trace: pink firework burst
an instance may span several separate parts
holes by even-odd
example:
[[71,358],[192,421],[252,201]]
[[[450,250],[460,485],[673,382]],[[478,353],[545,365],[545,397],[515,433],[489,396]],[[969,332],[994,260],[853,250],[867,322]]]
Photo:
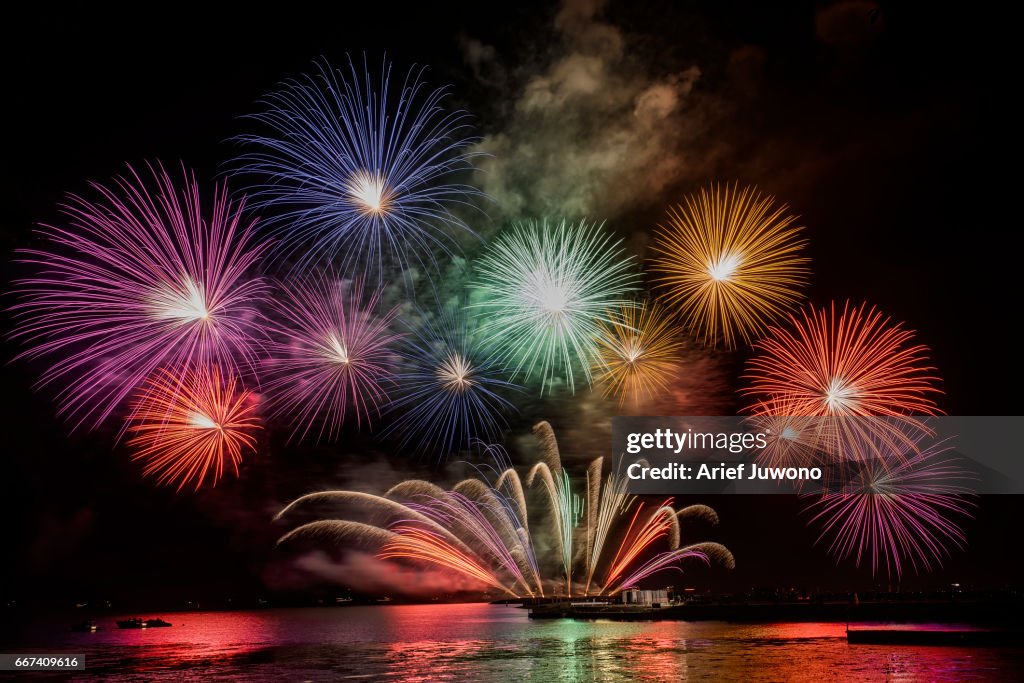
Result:
[[[930,571],[948,555],[950,546],[961,549],[966,545],[966,538],[958,522],[971,515],[970,511],[974,504],[969,486],[970,475],[956,464],[945,441],[921,447],[920,440],[926,437],[926,432],[918,432],[913,444],[900,453],[891,453],[889,457],[856,461],[854,470],[847,475],[837,491],[821,495],[804,511],[812,515],[809,524],[821,526],[818,542],[827,542],[829,552],[839,560],[853,558],[856,566],[870,562],[872,575],[884,568],[889,575],[901,576],[905,565],[909,565],[915,572]],[[880,452],[892,445],[883,435],[873,444],[860,447],[865,451]]]
[[301,440],[317,429],[319,438],[335,438],[347,416],[354,417],[357,425],[368,422],[388,399],[385,386],[391,383],[394,354],[391,349],[398,336],[390,331],[397,307],[378,316],[379,290],[364,299],[361,280],[349,286],[332,278],[310,277],[292,286],[282,285],[283,295],[271,302],[275,313],[271,326],[274,338],[265,366],[268,378],[265,384],[270,414],[287,417],[293,426],[292,437]]
[[14,334],[30,347],[18,357],[53,359],[41,376],[40,385],[59,384],[58,410],[75,425],[98,426],[160,367],[192,367],[216,364],[237,373],[255,366],[260,336],[258,306],[264,295],[264,284],[248,274],[265,249],[256,243],[252,223],[243,223],[240,204],[230,202],[225,186],[214,188],[212,211],[204,214],[194,174],[182,167],[183,182],[179,186],[160,165],[150,166],[145,180],[132,168],[108,185],[93,184],[94,200],[72,195],[61,208],[66,219],[64,226],[42,226],[38,232],[45,245],[19,251],[20,260],[34,269],[34,274],[15,283],[20,300],[11,308],[18,322]]

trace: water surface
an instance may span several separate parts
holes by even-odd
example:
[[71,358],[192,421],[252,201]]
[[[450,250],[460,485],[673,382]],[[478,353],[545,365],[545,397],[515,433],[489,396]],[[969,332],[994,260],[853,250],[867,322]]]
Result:
[[891,680],[921,681],[964,680],[1024,680],[1024,649],[847,645],[844,624],[822,623],[733,624],[721,622],[622,622],[557,620],[529,621],[525,609],[484,604],[361,606],[335,608],[163,614],[173,628],[118,630],[113,616],[97,619],[103,629],[96,633],[72,633],[66,621],[29,624],[19,645],[45,644],[35,650],[85,654],[88,670],[76,674],[75,680],[270,680],[518,681],[621,681],[738,680],[748,683],[760,681]]

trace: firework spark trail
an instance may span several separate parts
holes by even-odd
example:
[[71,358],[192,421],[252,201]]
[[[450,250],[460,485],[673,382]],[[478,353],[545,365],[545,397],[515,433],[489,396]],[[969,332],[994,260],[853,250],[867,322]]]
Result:
[[533,432],[541,449],[543,460],[532,467],[527,475],[527,486],[532,487],[539,478],[548,501],[554,533],[557,540],[565,576],[566,594],[572,594],[573,532],[576,525],[574,518],[575,503],[568,474],[563,471],[556,437],[550,424],[545,421],[534,426]]
[[391,493],[381,496],[362,492],[342,490],[332,490],[306,494],[293,501],[275,515],[274,520],[280,520],[304,507],[321,503],[327,503],[354,507],[361,506],[368,511],[369,523],[375,526],[385,526],[398,521],[418,522],[427,526],[433,531],[446,536],[455,544],[460,541],[431,518],[390,497]]
[[[585,594],[589,594],[591,585],[614,522],[633,504],[635,497],[628,493],[628,480],[613,470],[606,478],[602,477],[603,458],[597,458],[588,469],[588,526],[587,535],[588,543]],[[640,459],[641,464],[647,462]]]
[[412,265],[431,265],[435,248],[448,253],[455,244],[448,230],[473,234],[455,212],[480,192],[456,180],[458,175],[472,170],[471,138],[467,137],[468,115],[459,111],[444,113],[447,88],[429,89],[423,79],[424,68],[411,68],[397,89],[392,86],[391,65],[385,60],[377,83],[364,60],[361,71],[349,57],[347,70],[331,68],[326,62],[318,63],[316,73],[289,80],[264,99],[265,110],[249,117],[269,130],[266,134],[243,135],[239,139],[247,151],[236,160],[235,171],[252,180],[252,201],[270,214],[268,222],[281,240],[280,258],[293,260],[297,270],[328,260],[346,274],[362,271],[383,282],[385,270],[391,263],[406,271]]
[[679,545],[679,524],[675,509],[671,507],[671,498],[655,509],[639,526],[637,522],[644,510],[644,505],[639,505],[626,531],[624,539],[611,563],[604,582],[604,588],[613,583],[658,539],[668,536],[670,551]]
[[[534,592],[526,573],[530,574],[539,594],[544,595],[536,563],[531,564],[532,553],[522,547],[519,535],[510,527],[508,518],[503,516],[501,507],[496,509],[488,502],[481,503],[453,490],[446,499],[432,501],[417,508],[428,516],[432,516],[449,529],[456,525],[465,532],[459,537],[476,550],[469,556],[490,558],[491,563],[510,575],[513,581],[509,588],[521,587],[521,592],[532,596]],[[477,481],[478,486],[487,489],[486,485]]]
[[525,491],[518,473],[515,469],[508,468],[501,473],[493,486],[497,491],[501,492],[504,488],[508,490],[507,497],[514,503],[515,513],[517,518],[520,522],[522,528],[528,531],[528,511],[525,496]]
[[[459,496],[421,480],[409,480],[389,490],[384,496],[352,491],[326,491],[307,494],[293,501],[274,517],[278,521],[302,508],[320,503],[330,503],[337,507],[362,507],[367,513],[371,523],[355,522],[357,530],[368,528],[415,527],[436,540],[431,546],[425,537],[415,545],[404,548],[408,558],[432,561],[439,548],[462,558],[471,558],[476,566],[483,566],[487,560],[452,530],[457,528],[468,539],[473,539],[482,532],[459,504]],[[279,543],[304,537],[317,538],[315,532],[332,533],[331,527],[321,528],[318,522],[310,522],[301,526],[281,539]],[[382,543],[392,539],[395,535],[389,531]],[[415,548],[431,552],[415,555]]]
[[520,377],[526,382],[536,375],[540,378],[540,394],[551,390],[556,379],[563,378],[571,391],[575,390],[575,375],[582,372],[588,384],[592,381],[592,368],[599,360],[596,339],[600,333],[599,321],[608,321],[608,310],[628,304],[627,297],[638,284],[630,259],[601,225],[586,222],[570,223],[564,220],[551,224],[546,221],[514,223],[491,243],[477,262],[471,307],[478,310],[484,321],[480,330],[495,344],[496,351],[511,368],[513,380]]
[[177,491],[194,482],[197,491],[208,478],[214,486],[223,475],[225,462],[234,470],[236,476],[245,451],[255,451],[256,440],[253,432],[261,428],[255,413],[253,396],[239,387],[236,377],[226,375],[218,366],[200,369],[159,370],[141,390],[127,428],[130,438],[126,444],[135,450],[133,459],[145,461],[144,475],[155,476],[160,485],[178,483]]
[[328,540],[341,543],[373,547],[378,547],[394,538],[396,534],[389,530],[363,523],[345,520],[318,520],[300,526],[285,534],[277,541],[277,545],[283,545],[301,538],[306,538],[314,540]]
[[326,435],[331,440],[339,434],[347,414],[354,415],[358,427],[371,419],[388,400],[385,386],[393,382],[394,355],[390,347],[400,338],[389,329],[397,313],[397,307],[378,316],[379,289],[364,299],[362,281],[358,280],[349,288],[332,278],[309,276],[292,285],[281,284],[282,296],[271,299],[275,313],[270,326],[274,340],[269,346],[269,355],[264,364],[268,377],[265,385],[270,416],[287,416],[292,424],[291,437],[301,441],[319,424],[318,441]]
[[42,375],[39,385],[59,384],[58,409],[77,428],[85,424],[95,428],[117,410],[157,368],[216,365],[244,377],[256,366],[262,333],[258,308],[264,297],[264,284],[248,276],[265,249],[254,241],[253,223],[242,223],[242,203],[230,203],[225,186],[215,186],[211,213],[204,214],[195,177],[182,166],[183,183],[179,186],[160,164],[148,166],[150,178],[144,179],[132,168],[109,186],[93,184],[97,200],[71,195],[62,209],[68,223],[64,227],[44,226],[38,231],[46,246],[18,251],[19,260],[32,266],[35,274],[14,283],[20,301],[11,308],[18,323],[12,336],[30,345],[18,358],[55,357],[55,361]]
[[[877,574],[882,565],[889,575],[901,576],[906,563],[916,572],[929,571],[949,554],[948,543],[962,550],[967,540],[955,519],[970,516],[971,490],[966,484],[970,476],[952,457],[944,456],[951,448],[945,441],[921,447],[919,443],[905,447],[907,452],[858,462],[858,471],[849,476],[838,492],[824,494],[805,509],[811,516],[809,523],[822,525],[818,543],[830,538],[828,550],[839,560],[853,557],[858,568],[865,559],[870,559],[872,574]],[[890,443],[880,441],[866,450],[884,453]],[[913,438],[920,440],[926,437],[919,435]]]
[[414,526],[401,525],[391,528],[394,535],[382,548],[378,556],[382,559],[398,558],[429,562],[455,571],[465,576],[475,579],[512,597],[518,597],[517,593],[499,579],[491,570],[479,563],[476,558],[453,547],[437,535]]
[[658,572],[668,569],[674,569],[681,572],[679,565],[685,559],[697,559],[709,564],[714,560],[728,569],[734,569],[735,561],[730,551],[722,545],[716,543],[706,542],[688,546],[657,554],[624,579],[610,592],[614,593],[635,586],[641,581]]
[[655,280],[666,288],[666,302],[679,308],[682,315],[709,346],[722,341],[727,348],[735,348],[739,339],[748,344],[763,332],[770,321],[781,316],[798,302],[808,277],[807,258],[800,255],[806,243],[786,205],[776,206],[773,198],[751,187],[740,189],[738,183],[733,186],[713,186],[685,199],[686,204],[669,210],[668,225],[661,226],[652,245]]
[[605,396],[615,396],[621,405],[629,401],[637,402],[642,398],[656,396],[668,388],[670,382],[677,376],[679,369],[678,353],[682,347],[671,320],[659,305],[645,300],[639,304],[631,303],[623,306],[606,320],[599,321],[598,356],[592,369],[596,382],[603,384]]
[[517,387],[502,378],[504,366],[491,355],[489,346],[483,341],[475,326],[461,309],[446,307],[435,317],[420,315],[421,320],[402,341],[399,350],[401,361],[394,398],[386,411],[395,418],[383,433],[397,435],[400,447],[408,447],[442,458],[457,451],[470,449],[476,444],[495,440],[506,425],[505,414],[515,412],[514,405],[502,394],[516,391]]
[[[717,515],[708,506],[696,505],[676,510],[666,503],[647,515],[642,505],[611,562],[604,553],[617,522],[629,515],[635,497],[626,494],[623,478],[612,472],[605,483],[589,489],[587,501],[573,495],[568,474],[562,467],[554,432],[546,422],[535,427],[542,458],[527,479],[527,485],[538,484],[550,514],[551,544],[535,545],[533,532],[525,525],[527,505],[525,493],[515,470],[502,470],[493,486],[482,479],[465,479],[449,491],[423,480],[405,480],[385,493],[386,502],[370,494],[351,495],[347,492],[323,492],[306,495],[283,509],[278,519],[304,505],[333,501],[361,505],[380,511],[375,520],[391,534],[380,538],[379,557],[443,567],[514,596],[591,595],[590,579],[602,568],[612,578],[628,575],[613,588],[603,587],[599,593],[614,592],[688,558],[719,559],[731,567],[733,557],[718,544],[699,544],[679,549],[681,519],[699,519],[717,524]],[[361,543],[369,537],[360,526],[336,531],[329,525],[317,528],[314,521],[284,536],[330,539],[335,533],[353,534]],[[631,569],[663,538],[668,548],[636,570]],[[600,501],[596,516],[588,513],[586,529],[580,529],[581,502],[585,510],[597,496]],[[576,561],[583,563],[579,574],[588,576],[587,584],[573,581]],[[600,458],[588,468],[588,476],[601,478]],[[557,567],[553,578],[545,578],[545,569]],[[551,555],[539,556],[538,551],[552,549]]]

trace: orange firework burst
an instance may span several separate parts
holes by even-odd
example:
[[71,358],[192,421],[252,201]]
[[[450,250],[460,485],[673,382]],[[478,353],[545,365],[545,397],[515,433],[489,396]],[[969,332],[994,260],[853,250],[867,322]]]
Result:
[[197,491],[208,477],[214,486],[223,474],[225,463],[229,464],[237,474],[244,450],[254,450],[256,441],[254,433],[260,427],[255,413],[253,395],[241,388],[235,376],[225,377],[218,366],[197,370],[188,370],[178,373],[162,368],[149,380],[136,401],[128,431],[133,434],[127,445],[136,449],[133,459],[146,461],[144,474],[155,476],[160,485],[177,484],[178,491],[193,482]]
[[927,347],[911,344],[915,334],[866,304],[853,309],[846,303],[839,314],[834,303],[827,309],[810,308],[798,316],[791,315],[792,329],[772,328],[769,337],[755,344],[758,354],[749,361],[747,376],[752,382],[745,393],[759,398],[752,411],[761,414],[812,416],[888,416],[933,415],[939,412],[931,397],[940,391],[933,385],[937,380],[927,362]]
[[657,282],[665,286],[665,300],[679,307],[683,316],[710,347],[721,342],[726,348],[735,348],[739,339],[748,344],[773,321],[795,306],[807,281],[809,259],[801,255],[805,243],[786,205],[776,205],[774,198],[751,187],[736,186],[713,186],[685,199],[685,204],[669,209],[667,225],[661,225],[652,245],[655,256],[651,262]]
[[608,321],[602,321],[597,339],[599,347],[597,361],[592,368],[596,379],[603,384],[605,396],[616,396],[622,405],[628,399],[637,400],[642,396],[654,396],[666,389],[678,370],[678,352],[682,347],[668,318],[661,307],[645,301],[638,305],[630,304],[622,306],[618,315],[608,315]]

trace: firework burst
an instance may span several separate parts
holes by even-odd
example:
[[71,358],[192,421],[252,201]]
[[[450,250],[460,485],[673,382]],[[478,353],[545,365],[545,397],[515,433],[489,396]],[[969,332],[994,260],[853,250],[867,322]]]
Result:
[[423,68],[411,69],[397,88],[393,87],[390,63],[384,62],[379,80],[371,76],[365,62],[360,70],[351,59],[345,71],[320,63],[315,74],[284,82],[282,88],[264,98],[265,110],[250,117],[268,128],[267,135],[244,135],[239,140],[250,149],[237,162],[238,172],[253,180],[252,197],[258,208],[268,209],[268,222],[280,237],[281,257],[292,260],[298,269],[327,258],[349,276],[357,270],[375,275],[380,283],[387,265],[402,267],[432,261],[432,249],[447,251],[453,243],[448,229],[471,232],[452,211],[479,192],[454,180],[459,174],[472,169],[469,148],[475,140],[466,137],[468,116],[461,112],[444,113],[445,88],[430,90],[422,79]]
[[373,292],[365,301],[361,280],[350,285],[325,277],[306,277],[293,286],[282,285],[282,296],[271,300],[275,315],[271,324],[274,341],[269,346],[271,353],[265,365],[268,372],[265,384],[269,414],[286,416],[292,424],[292,437],[301,440],[317,429],[317,438],[335,438],[347,416],[353,416],[358,426],[368,422],[388,400],[385,387],[393,382],[394,353],[392,347],[399,337],[389,330],[398,309],[377,315],[380,291]]
[[927,347],[911,344],[914,334],[865,304],[853,309],[846,303],[839,314],[834,303],[827,309],[809,308],[799,316],[790,316],[791,328],[772,328],[770,336],[754,345],[757,353],[749,363],[746,375],[751,384],[744,392],[760,399],[752,410],[763,413],[809,416],[886,416],[931,415],[939,411],[930,397],[940,391],[932,385],[937,381],[927,363]]
[[806,510],[811,516],[810,523],[820,525],[821,532],[817,542],[827,542],[829,552],[839,560],[853,558],[856,566],[870,562],[872,575],[883,569],[890,575],[900,576],[907,564],[917,573],[941,565],[951,546],[962,549],[967,541],[957,521],[969,516],[972,505],[970,488],[965,485],[969,477],[947,453],[950,448],[942,442],[922,447],[919,442],[927,434],[919,432],[912,447],[904,447],[900,453],[886,452],[892,445],[887,439],[859,447],[865,452],[885,453],[889,456],[862,460],[853,474],[846,477],[838,491],[819,496]]
[[[467,578],[480,586],[513,597],[608,595],[617,593],[663,570],[680,569],[681,562],[691,559],[734,567],[733,555],[723,546],[710,542],[681,546],[681,520],[696,519],[717,524],[716,513],[702,504],[675,510],[670,499],[648,507],[626,491],[626,479],[617,473],[604,473],[601,457],[588,467],[586,492],[575,494],[569,474],[562,468],[554,432],[546,422],[533,428],[541,449],[541,460],[531,468],[525,484],[514,468],[501,469],[493,483],[481,478],[465,479],[448,491],[426,481],[410,480],[399,483],[382,496],[348,491],[331,491],[308,494],[290,504],[277,515],[277,519],[294,516],[307,507],[333,504],[331,519],[319,519],[302,524],[282,536],[279,544],[304,539],[315,542],[330,541],[351,548],[377,547],[379,558],[442,568]],[[539,508],[531,507],[527,493],[533,491],[545,502]],[[339,514],[358,516],[373,522],[337,518]]]
[[252,394],[242,389],[236,378],[227,374],[216,366],[201,369],[176,371],[161,368],[146,383],[138,395],[127,430],[130,436],[127,445],[135,451],[132,459],[145,461],[144,474],[155,477],[160,485],[177,485],[178,492],[192,484],[197,491],[206,481],[215,486],[227,466],[238,476],[238,467],[246,451],[255,451],[255,433],[260,427]]
[[655,281],[665,287],[665,299],[671,306],[676,306],[695,331],[709,346],[721,343],[728,348],[735,348],[740,340],[748,344],[772,321],[797,304],[808,277],[807,258],[801,255],[805,243],[786,205],[776,205],[774,198],[751,187],[736,186],[713,186],[710,190],[702,188],[696,196],[688,196],[683,205],[670,209],[667,224],[661,227],[652,245]]
[[644,397],[654,397],[665,391],[679,370],[678,354],[682,348],[671,322],[659,305],[645,301],[641,303],[622,306],[616,315],[610,317],[610,321],[600,321],[600,332],[598,336],[598,362],[592,369],[597,382],[603,384],[605,396],[615,396],[621,405],[629,401],[637,402]]
[[264,250],[254,242],[253,225],[242,223],[241,206],[229,203],[225,187],[214,188],[212,214],[204,216],[194,175],[183,169],[185,181],[180,189],[162,166],[150,167],[151,182],[146,182],[130,166],[127,176],[117,178],[111,186],[94,185],[98,201],[72,195],[62,209],[68,221],[65,227],[45,226],[39,231],[47,246],[19,251],[20,260],[30,265],[36,273],[15,283],[21,300],[12,308],[18,320],[14,336],[30,345],[21,357],[52,357],[57,360],[43,374],[40,384],[63,384],[58,397],[60,412],[78,426],[85,422],[95,427],[117,409],[156,368],[218,364],[237,373],[254,366],[260,335],[258,308],[264,293],[262,282],[247,275]]
[[598,343],[601,321],[614,325],[607,311],[629,304],[626,298],[635,287],[637,279],[631,268],[630,260],[602,226],[584,221],[575,224],[564,221],[552,225],[545,221],[514,224],[491,244],[477,264],[473,308],[478,309],[484,318],[481,330],[495,345],[497,353],[511,366],[513,379],[521,376],[526,381],[539,375],[542,395],[560,377],[574,390],[574,375],[581,372],[591,382],[591,368],[599,362]]
[[412,326],[400,349],[400,369],[397,374],[395,396],[387,411],[396,416],[385,432],[398,435],[401,447],[411,446],[422,452],[443,457],[460,450],[468,449],[478,442],[491,443],[499,436],[506,423],[504,416],[515,408],[502,394],[517,388],[503,379],[504,367],[494,357],[475,326],[460,308],[445,307],[435,318],[420,311],[420,323]]

